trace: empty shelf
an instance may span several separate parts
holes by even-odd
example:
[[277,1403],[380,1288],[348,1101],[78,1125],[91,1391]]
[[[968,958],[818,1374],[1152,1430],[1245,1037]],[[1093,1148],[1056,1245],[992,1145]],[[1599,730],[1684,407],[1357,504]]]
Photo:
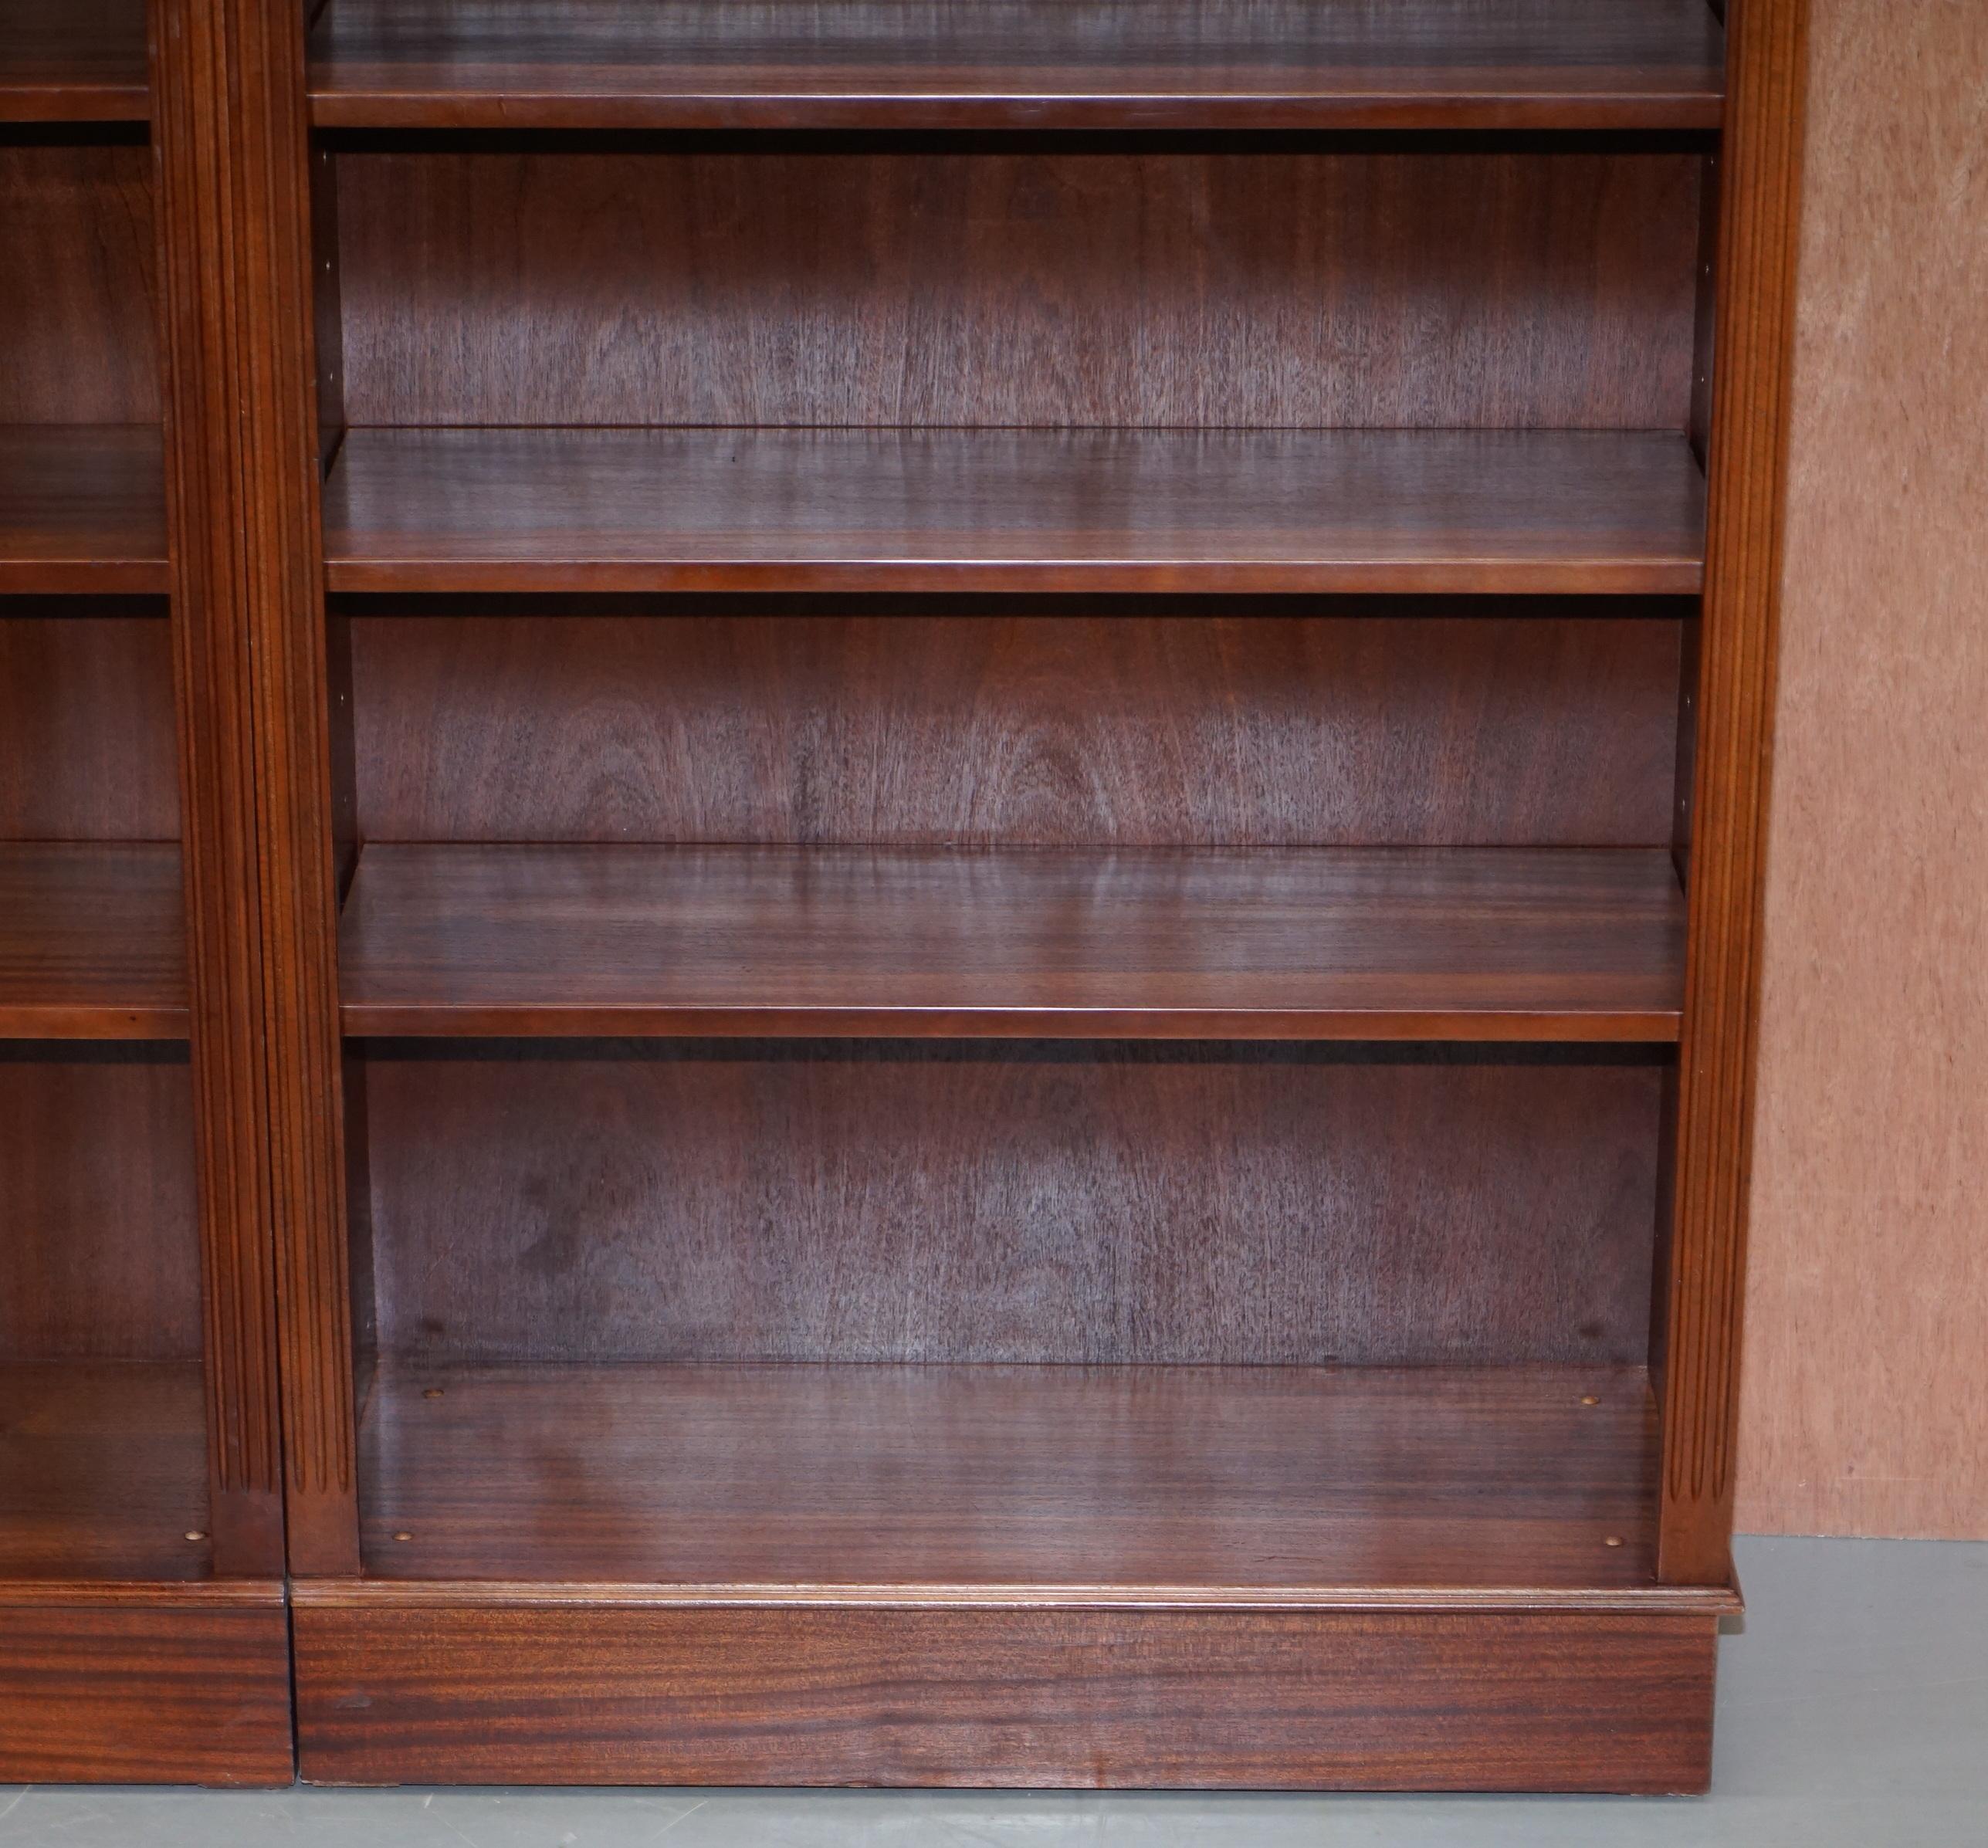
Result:
[[1702,582],[1704,479],[1685,439],[1667,434],[1604,432],[365,429],[349,432],[325,489],[330,587],[341,591],[966,590],[1394,593],[1696,593]]
[[0,425],[0,593],[161,594],[169,591],[161,432],[156,426]]
[[144,120],[149,112],[144,0],[0,0],[0,121]]
[[321,125],[583,127],[1715,128],[1722,118],[1722,35],[1705,0],[930,0],[921,4],[706,0],[336,0],[316,29],[310,76],[313,119]]
[[0,844],[0,1038],[184,1038],[189,1029],[180,851],[171,844]]
[[0,1600],[8,1580],[184,1581],[209,1576],[206,1423],[202,1364],[198,1361],[167,1363],[47,1361],[0,1364]]
[[362,853],[342,921],[343,1014],[347,1032],[381,1035],[795,1034],[1663,1041],[1676,1038],[1682,989],[1683,901],[1667,851],[1658,850],[889,851],[845,848],[374,844]]
[[1441,1589],[1617,1596],[1654,1590],[1656,1415],[1643,1371],[1624,1368],[1326,1369],[1268,1367],[561,1364],[501,1368],[384,1366],[367,1399],[361,1434],[362,1540],[368,1573],[381,1579],[642,1584],[764,1593],[883,1591],[961,1599],[1006,1594],[1289,1599],[1309,1593]]

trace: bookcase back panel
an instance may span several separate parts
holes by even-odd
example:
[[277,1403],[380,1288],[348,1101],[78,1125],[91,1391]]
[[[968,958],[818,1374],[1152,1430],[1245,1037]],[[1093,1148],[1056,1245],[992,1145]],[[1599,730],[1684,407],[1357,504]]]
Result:
[[0,841],[171,840],[179,836],[178,767],[174,740],[170,634],[162,601],[63,598],[0,602]]
[[933,143],[730,144],[568,140],[537,151],[464,144],[348,144],[336,159],[346,415],[351,424],[1684,428],[1692,396],[1700,159],[1688,144],[1522,144],[1514,152],[1438,141],[1403,154],[1340,142],[1216,153],[1201,144],[993,139]]
[[[1078,602],[869,599],[564,603],[554,607],[461,599],[423,606],[354,599],[350,630],[358,825],[370,840],[1037,844],[1663,845],[1669,838],[1680,629],[1669,604],[1634,604],[1633,614],[1487,614],[1495,604],[1417,606],[1408,614],[1170,615],[1147,600]],[[1346,609],[1343,602],[1232,604],[1236,611]]]
[[191,1083],[183,1047],[0,1042],[0,1362],[61,1359],[173,1360],[198,1359],[202,1349]]
[[0,130],[0,423],[147,423],[160,418],[150,151],[139,130],[131,139],[80,140],[54,130]]
[[688,1041],[657,1045],[374,1043],[364,1061],[378,1350],[390,1358],[1268,1363],[1586,1361],[1641,1364],[1648,1337],[1661,1064],[1650,1061],[1185,1044]]

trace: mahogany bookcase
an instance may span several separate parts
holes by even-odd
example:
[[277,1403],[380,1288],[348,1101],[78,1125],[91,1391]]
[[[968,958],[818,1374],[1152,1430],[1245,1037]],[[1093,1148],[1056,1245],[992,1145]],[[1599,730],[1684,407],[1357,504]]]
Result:
[[256,846],[225,653],[242,606],[194,569],[182,544],[209,516],[195,472],[167,494],[166,401],[180,390],[179,460],[198,442],[202,415],[187,391],[188,324],[162,315],[159,250],[175,188],[161,191],[143,6],[123,0],[0,0],[0,1782],[90,1779],[277,1784],[293,1775],[276,1352],[262,1045],[251,1001]]
[[[160,162],[194,987],[211,980],[230,1040],[227,1114],[273,1269],[298,1765],[331,1782],[439,1780],[1692,1790],[1709,1778],[1721,1620],[1739,1608],[1728,1555],[1800,133],[1802,0],[161,0],[153,134]],[[198,841],[212,836],[215,938],[232,960],[204,979]],[[210,1295],[262,1261],[210,1227]]]

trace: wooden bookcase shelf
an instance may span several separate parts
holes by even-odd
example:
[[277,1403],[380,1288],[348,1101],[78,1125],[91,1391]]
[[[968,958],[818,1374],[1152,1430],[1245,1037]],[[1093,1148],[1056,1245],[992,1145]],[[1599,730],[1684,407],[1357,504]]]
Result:
[[47,844],[0,844],[0,1038],[185,1039],[189,1031],[181,855],[174,844],[66,842]]
[[1728,1552],[1805,0],[767,0],[0,1],[0,1779],[905,1784],[1675,1792],[1707,1784],[1718,1626],[1738,1606]]
[[[224,844],[250,770],[221,661],[238,614],[205,576],[183,602],[185,535],[208,520],[202,469],[183,476],[169,516],[161,234],[174,225],[151,138],[147,0],[0,0],[0,1782],[280,1783],[293,1768],[266,1189],[252,1088],[263,1083],[246,1008],[253,862]],[[212,425],[183,402],[178,432],[198,451]],[[174,42],[190,55],[197,33],[185,19]]]
[[171,1362],[55,1361],[0,1365],[0,1478],[6,1485],[4,1519],[0,1518],[0,1604],[19,1581],[178,1583],[211,1578],[205,1392],[198,1359]]
[[1233,0],[989,0],[901,7],[858,0],[825,7],[787,0],[745,8],[708,0],[665,7],[627,0],[333,0],[312,36],[310,85],[313,120],[326,127],[600,128],[1712,129],[1722,121],[1724,80],[1719,22],[1696,0],[1410,0],[1393,5]]
[[1668,854],[1661,851],[1424,849],[974,852],[848,848],[374,844],[364,850],[343,915],[343,1017],[348,1034],[513,1036],[733,1034],[1495,1041],[1674,1041],[1682,997],[1683,903]]
[[[467,1365],[382,1369],[361,1429],[367,1572],[385,1581],[638,1586],[696,1595],[1079,1602],[1298,1606],[1390,1592],[1502,1593],[1524,1604],[1600,1606],[1647,1591],[1655,1576],[1656,1412],[1643,1370],[1626,1367],[1324,1370],[1293,1367]],[[1728,1608],[1730,1596],[1682,1595]]]
[[144,121],[149,116],[144,0],[0,0],[0,124]]
[[364,430],[347,433],[325,487],[327,582],[340,591],[950,590],[1346,593],[1695,594],[1703,582],[1703,476],[1684,436],[1634,432],[676,430]]
[[49,425],[0,426],[0,594],[164,594],[169,587],[161,433],[156,427]]

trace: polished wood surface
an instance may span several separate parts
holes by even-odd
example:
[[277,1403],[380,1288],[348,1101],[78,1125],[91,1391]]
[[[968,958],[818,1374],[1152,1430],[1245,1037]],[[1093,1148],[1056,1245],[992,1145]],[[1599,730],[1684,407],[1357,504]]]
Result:
[[202,1308],[193,1163],[194,1122],[185,1048],[152,1042],[0,1044],[0,1360],[197,1361],[201,1351]]
[[0,841],[161,841],[178,838],[179,816],[170,633],[164,598],[96,599],[60,597],[0,600]]
[[271,1787],[289,1783],[293,1774],[288,1618],[280,1582],[220,1581],[211,1585],[28,1587],[0,1584],[0,1781],[8,1782],[188,1783]]
[[415,1608],[357,1584],[300,1587],[296,1616],[301,1773],[312,1782],[371,1783],[459,1778],[486,1782],[1299,1789],[1701,1791],[1709,1778],[1715,1620],[1707,1615],[1006,1609],[776,1609],[494,1605],[468,1587]]
[[154,427],[71,425],[0,426],[0,593],[159,593],[169,587],[160,435]]
[[341,599],[350,648],[357,825],[372,841],[836,843],[884,846],[1656,846],[1668,837],[1682,601],[896,598]]
[[341,591],[971,589],[1332,592],[1691,593],[1701,581],[1702,478],[1683,438],[1635,433],[532,431],[352,430],[324,489],[327,583]]
[[144,0],[0,0],[0,123],[26,121],[144,120],[148,112]]
[[1685,430],[1692,400],[1701,159],[1690,147],[1636,144],[1404,153],[1324,141],[1260,149],[1081,137],[1054,143],[677,140],[364,144],[335,153],[338,240],[326,279],[340,298],[344,412],[352,426],[635,426]]
[[365,1555],[371,1576],[397,1579],[737,1586],[1178,1588],[1184,1598],[1238,1586],[1285,1592],[1361,1586],[1630,1589],[1654,1582],[1654,1409],[1640,1369],[1368,1369],[890,1366],[547,1366],[512,1369],[384,1368],[368,1394],[361,1442]]
[[1770,858],[1737,1518],[1741,1531],[1988,1540],[1988,584],[1979,570],[1980,534],[1988,527],[1988,165],[1979,156],[1988,71],[1988,9],[1963,5],[1898,10],[1877,0],[1812,0],[1811,75]]
[[628,1043],[365,1042],[362,1058],[372,1251],[357,1261],[383,1355],[441,1361],[635,1360],[1351,1364],[1638,1363],[1647,1351],[1661,1064],[1641,1050],[1375,1048],[1281,1044],[655,1041]]
[[1688,875],[1688,946],[1676,1125],[1676,1190],[1668,1249],[1668,1322],[1662,1342],[1665,1462],[1659,1571],[1669,1582],[1719,1582],[1727,1576],[1735,1486],[1764,890],[1791,391],[1809,0],[1745,0],[1732,18],[1738,66],[1723,153],[1715,380],[1708,469],[1712,498],[1698,663]]
[[0,1038],[185,1038],[188,1021],[180,854],[172,844],[0,844]]
[[23,1580],[184,1581],[208,1579],[212,1571],[205,1413],[201,1365],[197,1359],[166,1363],[6,1360],[0,1362],[0,1606],[6,1603],[12,1582]]
[[322,952],[333,885],[317,479],[309,149],[302,86],[303,12],[282,0],[157,0],[154,127],[160,178],[165,368],[173,472],[175,683],[179,719],[204,1261],[209,1278],[206,1351],[214,1403],[213,1474],[217,1561],[231,1576],[348,1565],[351,1549],[322,1538],[350,1512],[351,1446],[339,1386],[350,1366],[341,1264],[303,1229],[342,1218],[339,1109],[329,960]]
[[362,853],[341,922],[342,1014],[347,1033],[387,1034],[845,1034],[1163,1037],[1660,1041],[1673,1037],[1682,980],[1682,901],[1668,853],[1444,849],[977,853],[932,850],[372,844]]
[[27,128],[0,133],[0,425],[47,424],[157,425],[160,417],[156,234],[151,156],[143,128],[103,126],[92,130]]
[[519,127],[1120,127],[1709,128],[1720,121],[1724,74],[1718,22],[1693,0],[1526,0],[1488,9],[1465,0],[1421,0],[1379,8],[1347,0],[1247,5],[1230,0],[969,0],[964,4],[808,5],[787,0],[743,6],[715,0],[660,8],[635,0],[340,0],[321,14],[312,46],[312,114],[318,124]]

